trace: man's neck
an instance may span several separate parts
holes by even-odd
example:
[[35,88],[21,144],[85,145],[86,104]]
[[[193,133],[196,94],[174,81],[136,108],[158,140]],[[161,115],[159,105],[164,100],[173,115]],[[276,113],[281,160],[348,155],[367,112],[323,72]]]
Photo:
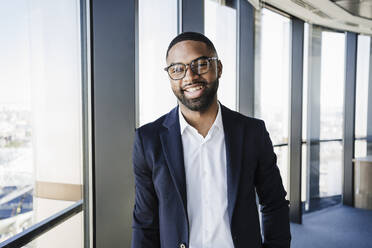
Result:
[[215,99],[208,109],[202,112],[197,111],[193,111],[189,109],[181,103],[179,104],[181,111],[182,114],[187,122],[192,126],[204,137],[207,135],[209,130],[213,124],[216,118],[218,109],[218,104],[217,99]]

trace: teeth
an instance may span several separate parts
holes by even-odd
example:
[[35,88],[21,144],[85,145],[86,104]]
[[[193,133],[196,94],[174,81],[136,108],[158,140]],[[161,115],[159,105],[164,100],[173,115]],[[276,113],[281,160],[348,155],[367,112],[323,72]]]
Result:
[[198,87],[194,87],[186,89],[186,91],[190,92],[194,92],[203,88],[203,86],[196,86]]

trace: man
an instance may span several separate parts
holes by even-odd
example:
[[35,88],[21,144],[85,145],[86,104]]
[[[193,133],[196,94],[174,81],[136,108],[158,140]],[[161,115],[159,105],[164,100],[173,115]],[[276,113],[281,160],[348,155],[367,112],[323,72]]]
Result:
[[[172,89],[178,100],[179,106],[152,123],[143,126],[136,131],[133,155],[135,182],[135,205],[133,213],[133,227],[132,248],[186,248],[227,248],[290,247],[290,237],[288,211],[288,203],[285,199],[286,192],[283,187],[271,141],[262,121],[244,116],[225,107],[217,101],[217,90],[222,71],[222,64],[212,43],[208,38],[199,33],[187,32],[179,35],[173,39],[168,48],[166,60],[168,66],[165,69],[169,76]],[[261,205],[263,232],[264,238],[262,242],[256,202],[256,190]]]

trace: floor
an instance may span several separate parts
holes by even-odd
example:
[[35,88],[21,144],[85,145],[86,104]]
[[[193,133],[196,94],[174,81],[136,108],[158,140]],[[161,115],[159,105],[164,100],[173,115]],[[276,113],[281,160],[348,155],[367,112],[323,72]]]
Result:
[[368,210],[358,209],[341,205],[337,205],[326,209],[306,214],[303,217],[303,225],[291,224],[291,231],[292,237],[291,248],[368,248],[372,248],[372,210]]

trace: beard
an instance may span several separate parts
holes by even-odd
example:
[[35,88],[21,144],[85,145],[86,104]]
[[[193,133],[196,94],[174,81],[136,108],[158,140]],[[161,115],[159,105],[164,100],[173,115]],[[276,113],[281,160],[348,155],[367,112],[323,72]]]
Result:
[[213,102],[213,101],[216,96],[219,84],[219,80],[217,78],[216,80],[210,83],[202,82],[199,81],[194,83],[195,84],[197,83],[203,85],[201,86],[205,87],[203,94],[200,97],[191,99],[187,98],[184,94],[184,90],[180,89],[176,92],[175,90],[174,93],[175,95],[181,103],[189,109],[193,111],[203,112],[209,108]]

